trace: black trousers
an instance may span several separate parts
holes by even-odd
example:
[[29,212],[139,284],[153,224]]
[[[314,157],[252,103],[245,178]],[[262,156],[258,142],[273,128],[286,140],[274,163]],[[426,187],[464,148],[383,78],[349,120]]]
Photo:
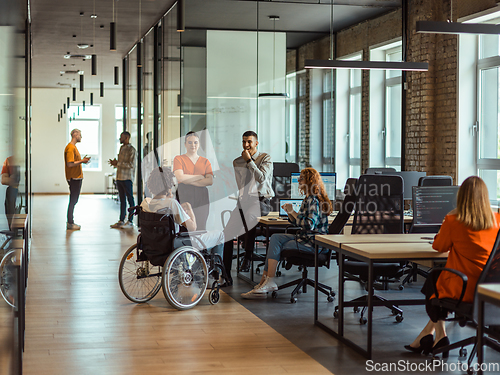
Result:
[[68,183],[70,191],[70,196],[67,214],[67,222],[70,224],[74,224],[74,220],[73,215],[75,206],[78,201],[81,189],[82,183],[82,179],[74,180],[76,179],[72,179],[68,181]]
[[210,205],[208,189],[205,187],[199,187],[191,185],[181,183],[178,187],[177,192],[177,199],[181,204],[188,201],[191,205],[196,219],[197,226],[197,230],[206,230],[206,224],[208,219],[209,213],[209,205]]

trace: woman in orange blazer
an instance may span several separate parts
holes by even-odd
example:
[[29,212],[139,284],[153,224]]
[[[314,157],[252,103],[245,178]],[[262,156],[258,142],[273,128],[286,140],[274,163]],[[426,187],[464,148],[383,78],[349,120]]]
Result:
[[[464,181],[457,194],[457,208],[446,216],[439,232],[434,239],[433,248],[440,252],[449,252],[446,267],[457,270],[468,276],[468,282],[463,302],[472,302],[477,281],[490,255],[499,229],[500,215],[491,211],[487,187],[483,180],[476,176],[471,176]],[[449,312],[431,304],[431,299],[435,297],[428,278],[421,291],[427,296],[426,311],[430,318],[426,326],[420,333],[411,345],[405,345],[406,349],[417,353],[430,351],[449,344],[449,340],[446,334],[444,320]],[[449,272],[444,272],[439,276],[436,287],[440,298],[459,299],[462,289],[462,279],[458,276]],[[447,357],[448,353],[444,352],[442,357]]]

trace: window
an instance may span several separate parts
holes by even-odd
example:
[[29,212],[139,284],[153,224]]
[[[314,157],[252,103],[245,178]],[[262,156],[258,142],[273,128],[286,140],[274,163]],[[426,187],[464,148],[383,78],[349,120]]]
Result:
[[286,75],[286,92],[288,92],[290,96],[286,101],[286,116],[285,139],[288,139],[286,150],[286,162],[295,162],[297,157],[297,146],[296,142],[297,136],[297,107],[296,102],[297,96],[297,92],[296,73],[294,72]]
[[334,70],[325,70],[323,73],[323,96],[322,94],[323,112],[323,152],[322,156],[323,160],[323,166],[322,170],[325,172],[334,172],[334,167],[335,143],[334,138],[334,114],[333,112],[334,108],[333,104],[334,92],[333,93],[334,74]]
[[481,35],[479,38],[479,57],[477,65],[478,71],[478,108],[477,147],[477,167],[479,176],[484,179],[487,184],[491,201],[498,201],[500,197],[500,123],[499,119],[500,111],[500,107],[499,103],[500,97],[500,39],[498,35]]
[[308,133],[306,128],[307,122],[306,118],[307,102],[308,100],[306,84],[307,74],[306,72],[297,73],[298,89],[298,95],[297,99],[298,107],[298,119],[297,123],[298,141],[297,148],[298,146],[298,155],[297,162],[301,168],[307,167],[309,163],[308,152]]
[[83,169],[87,171],[100,171],[102,167],[101,152],[101,105],[85,106],[72,104],[68,109],[68,129],[67,133],[70,141],[71,141],[70,131],[76,128],[82,131],[82,141],[77,146],[82,158],[86,155],[91,157],[90,162],[82,165]]
[[349,70],[349,79],[350,83],[349,88],[349,125],[348,129],[349,149],[349,177],[358,177],[361,173],[361,100],[362,102],[361,93],[361,89],[362,71],[358,69],[359,70]]

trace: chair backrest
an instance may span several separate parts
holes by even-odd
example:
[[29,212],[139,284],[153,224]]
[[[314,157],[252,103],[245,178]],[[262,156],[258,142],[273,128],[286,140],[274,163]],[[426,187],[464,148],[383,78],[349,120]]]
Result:
[[402,177],[393,175],[362,175],[359,179],[356,188],[356,193],[355,210],[352,230],[351,234],[373,234],[396,233],[404,233],[403,198],[403,181]]
[[271,204],[273,211],[279,211],[279,199],[291,198],[291,173],[300,172],[300,168],[298,164],[294,163],[273,162],[273,171],[272,186],[275,196],[271,200]]
[[[476,287],[474,302],[474,319],[477,323],[477,310],[478,306],[477,299],[477,285],[482,284],[490,284],[494,283],[496,284],[500,283],[500,231],[499,231],[487,262],[480,275]],[[490,304],[485,304],[485,325],[489,326],[492,325],[500,325],[500,308]]]
[[175,224],[172,215],[146,212],[141,209],[139,211],[140,234],[138,247],[143,250],[150,262],[154,265],[163,266],[168,256],[173,250],[173,242],[175,238]]
[[339,211],[332,223],[330,224],[328,234],[340,234],[345,225],[349,219],[354,209],[355,201],[356,197],[355,190],[358,179],[354,178],[349,178],[346,182],[344,189],[345,198],[342,203]]
[[365,174],[381,174],[384,172],[396,172],[396,169],[391,167],[370,167],[365,170]]
[[451,176],[439,176],[435,175],[437,176],[425,176],[420,178],[418,182],[418,186],[452,186],[453,184],[453,180]]

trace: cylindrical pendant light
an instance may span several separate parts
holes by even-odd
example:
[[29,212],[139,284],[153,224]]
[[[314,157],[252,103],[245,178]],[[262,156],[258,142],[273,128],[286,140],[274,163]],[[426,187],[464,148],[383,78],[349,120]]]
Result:
[[93,54],[92,56],[91,63],[91,73],[93,76],[97,75],[97,55]]
[[80,86],[79,91],[84,91],[84,75],[80,75]]
[[73,95],[72,100],[75,101],[76,101],[76,87],[73,87],[72,92],[72,97]]
[[185,31],[185,5],[184,0],[178,0],[177,3],[177,32],[181,32]]
[[119,85],[119,68],[120,67],[116,66],[114,68],[114,85]]
[[137,67],[142,67],[142,38],[137,44]]
[[93,93],[90,93],[90,104],[92,107],[93,103]]
[[110,25],[110,51],[116,51],[116,24],[115,22],[111,22]]
[[60,112],[60,116],[62,119],[63,116],[63,112],[61,108]]
[[77,109],[77,115],[80,116],[80,106],[78,106]]
[[60,114],[58,114],[58,122],[60,122],[61,116],[60,118]]
[[66,112],[66,105],[64,102],[63,107],[63,111],[65,115]]
[[100,97],[104,97],[104,82],[100,82]]
[[70,97],[67,97],[67,106],[69,110],[70,104]]
[[85,110],[85,100],[83,100],[83,106],[82,104],[83,110],[84,112]]

